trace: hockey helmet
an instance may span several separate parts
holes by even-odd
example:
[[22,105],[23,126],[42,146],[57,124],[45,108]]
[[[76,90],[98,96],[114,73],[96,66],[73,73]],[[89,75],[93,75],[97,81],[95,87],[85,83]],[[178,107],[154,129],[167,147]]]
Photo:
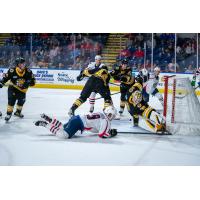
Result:
[[103,58],[99,55],[96,55],[95,58],[95,60],[101,60]]
[[115,118],[117,114],[117,110],[112,106],[109,106],[105,108],[104,112],[108,119],[111,120]]
[[16,65],[20,64],[25,63],[25,59],[21,57],[17,57],[19,58],[16,58],[15,63]]
[[160,67],[155,67],[154,70],[154,72],[160,72],[160,70],[161,72]]
[[135,79],[136,81],[137,82],[141,84],[143,84],[143,80],[142,76],[138,75],[138,77],[137,75]]
[[148,70],[145,68],[144,68],[141,70],[142,76],[148,76]]

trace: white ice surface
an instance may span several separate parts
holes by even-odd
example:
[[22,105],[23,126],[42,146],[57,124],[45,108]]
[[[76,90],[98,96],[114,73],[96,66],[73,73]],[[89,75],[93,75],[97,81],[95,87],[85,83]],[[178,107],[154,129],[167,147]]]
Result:
[[[60,139],[50,134],[47,129],[40,127],[35,127],[33,121],[37,120],[43,112],[57,118],[63,122],[66,122],[68,118],[67,113],[74,100],[79,97],[80,91],[70,90],[38,89],[30,89],[27,94],[27,100],[23,112],[25,116],[24,119],[19,119],[13,116],[7,125],[2,118],[0,121],[0,165],[40,165],[38,166],[48,165],[119,165],[200,165],[200,136],[161,136],[145,134],[118,134],[117,137],[109,139],[102,139],[95,135],[89,134],[79,135],[69,140]],[[121,121],[114,121],[113,126],[119,130],[124,131],[135,131],[132,127],[132,122],[127,120]],[[7,104],[7,88],[0,89],[0,109],[5,117]],[[89,108],[89,103],[85,103],[77,110],[76,114],[86,113]],[[97,100],[95,110],[100,111],[103,105],[103,100]],[[156,98],[151,98],[151,103],[157,108],[161,108],[159,103]],[[112,96],[117,109],[119,106],[119,95]]]

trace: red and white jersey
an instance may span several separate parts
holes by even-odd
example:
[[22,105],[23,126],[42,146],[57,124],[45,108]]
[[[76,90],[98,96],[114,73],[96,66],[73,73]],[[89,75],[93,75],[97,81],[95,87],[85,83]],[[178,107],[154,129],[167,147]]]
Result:
[[85,131],[89,131],[94,133],[98,133],[99,137],[109,137],[110,135],[111,122],[104,113],[103,113],[97,112],[99,113],[94,113],[81,116],[80,116],[83,122],[85,129]]
[[145,87],[146,91],[148,94],[152,94],[157,87],[157,86],[159,82],[159,76],[157,76],[153,73],[150,73],[150,75],[149,79],[146,83]]

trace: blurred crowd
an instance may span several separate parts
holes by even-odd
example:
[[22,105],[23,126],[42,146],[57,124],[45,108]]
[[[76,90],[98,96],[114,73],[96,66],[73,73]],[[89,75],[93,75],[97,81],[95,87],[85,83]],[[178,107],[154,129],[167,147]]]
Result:
[[[153,67],[159,66],[163,72],[185,72],[192,73],[197,66],[197,34],[177,34],[176,40],[177,44],[176,49],[176,67],[175,64],[175,34],[167,33],[159,33],[153,35]],[[130,64],[134,70],[139,70],[145,66],[147,69],[152,67],[151,66],[152,38],[152,34],[131,33],[126,35],[127,39],[125,46],[121,51],[117,57],[117,61],[126,58],[129,60],[129,66]]]
[[5,41],[5,45],[0,46],[0,67],[10,67],[14,65],[15,58],[20,56],[24,57],[28,66],[38,68],[46,68],[69,69],[80,69],[84,66],[88,65],[96,54],[101,54],[102,49],[105,44],[107,40],[108,34],[50,34],[45,33],[41,34],[11,34],[11,37]]
[[[13,33],[10,38],[6,39],[4,45],[0,46],[0,67],[10,67],[14,65],[15,58],[20,56],[24,57],[28,66],[36,68],[76,69],[81,69],[89,64],[97,54],[101,55],[103,49],[106,44],[109,34],[105,33],[98,34],[84,33],[62,33],[56,34],[50,33],[17,34]],[[176,41],[177,42],[176,49],[176,67],[175,64],[175,34],[169,33],[155,33],[153,36],[153,47],[154,51],[153,58],[153,68],[159,66],[163,72],[183,72],[192,73],[197,66],[197,34],[177,34]],[[135,70],[139,70],[145,66],[147,69],[151,69],[152,47],[152,33],[128,33],[123,36],[126,37],[125,48],[122,49],[116,59],[116,62],[113,67],[126,57],[129,61],[129,65]]]

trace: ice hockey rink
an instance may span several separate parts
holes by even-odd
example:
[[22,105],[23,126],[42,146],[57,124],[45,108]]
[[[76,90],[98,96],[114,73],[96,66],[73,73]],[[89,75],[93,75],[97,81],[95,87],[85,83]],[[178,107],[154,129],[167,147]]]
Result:
[[[143,130],[132,128],[132,122],[128,120],[128,114],[124,113],[126,119],[113,121],[112,127],[118,129],[118,131],[127,131],[136,132],[131,134],[119,133],[115,138],[105,139],[100,139],[97,135],[85,133],[86,134],[79,134],[70,140],[58,138],[52,135],[48,130],[43,127],[36,127],[33,122],[40,118],[40,113],[45,113],[58,119],[64,123],[69,119],[67,113],[74,100],[79,97],[80,91],[78,90],[50,89],[42,89],[30,88],[27,94],[27,100],[23,110],[24,118],[20,119],[13,116],[9,123],[5,123],[4,118],[0,119],[0,165],[25,166],[41,166],[60,165],[69,166],[67,165],[83,166],[87,165],[92,166],[96,165],[100,166],[105,165],[116,166],[159,165],[200,165],[200,136],[163,135],[137,134]],[[5,117],[7,103],[7,88],[0,89],[0,109]],[[89,103],[84,103],[76,112],[76,114],[84,114],[88,112],[89,108]],[[156,98],[150,98],[150,104],[159,109],[162,107]],[[103,99],[96,101],[95,111],[101,111],[103,104]],[[119,108],[119,94],[112,96],[116,108]]]

